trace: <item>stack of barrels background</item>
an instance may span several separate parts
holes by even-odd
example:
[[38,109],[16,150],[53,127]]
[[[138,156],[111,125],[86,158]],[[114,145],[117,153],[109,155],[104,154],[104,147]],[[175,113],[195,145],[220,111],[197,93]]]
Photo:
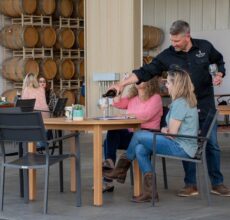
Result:
[[[162,44],[164,38],[164,34],[162,30],[160,28],[152,26],[144,25],[143,28],[143,50],[149,52],[147,51],[153,50],[158,47],[158,46]],[[149,55],[143,57],[143,65],[148,64],[153,60],[153,56]]]
[[[44,26],[40,27],[36,26],[24,26],[17,24],[3,26],[0,32],[0,43],[3,47],[14,50],[22,50],[23,47],[28,48],[53,48],[54,52],[61,49],[74,49],[78,48],[84,50],[84,29],[72,29],[68,27],[62,28],[54,26]],[[84,78],[84,60],[62,59],[58,56],[53,58],[45,58],[37,59],[17,57],[11,57],[4,60],[2,64],[2,76],[8,80],[15,82],[22,82],[27,72],[31,72],[42,75],[48,80],[54,80],[54,85],[59,83],[60,79],[68,80],[73,79],[81,79],[83,84]],[[29,0],[0,0],[0,13],[8,17],[21,17],[21,14],[32,15],[39,15],[52,16],[52,23],[61,17],[68,18],[84,18],[84,0]],[[75,91],[57,91],[58,95],[68,97],[68,101],[67,105],[70,105],[81,100],[81,104],[84,104],[84,97],[80,97],[76,100]],[[3,96],[7,96],[10,102],[16,94],[16,89],[4,91]]]

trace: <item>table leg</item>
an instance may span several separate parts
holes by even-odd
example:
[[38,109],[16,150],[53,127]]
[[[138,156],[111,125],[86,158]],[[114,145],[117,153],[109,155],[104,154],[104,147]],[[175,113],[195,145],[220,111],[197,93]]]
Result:
[[94,126],[93,143],[93,177],[94,195],[94,205],[97,206],[102,206],[103,202],[102,193],[102,129],[100,125],[96,125]]
[[[134,196],[139,196],[141,194],[142,190],[142,174],[139,168],[139,166],[137,160],[134,160],[133,166],[134,174]],[[140,129],[139,125],[138,127],[137,127],[133,130],[136,131]]]
[[[70,191],[72,192],[76,192],[76,177],[75,162],[75,158],[73,157],[71,158],[70,159]],[[73,137],[72,139],[71,137],[69,141],[70,145],[70,151],[73,155],[74,154],[76,153],[75,146],[76,143],[75,142],[75,138]],[[76,147],[80,147],[78,146],[76,146]]]
[[139,196],[141,194],[142,190],[142,174],[139,168],[139,166],[137,160],[135,160],[133,164],[134,174],[134,196]]
[[[35,200],[36,198],[36,169],[29,169],[29,200]],[[32,152],[32,153],[36,152],[36,147],[35,143],[29,143],[28,146],[28,152]]]

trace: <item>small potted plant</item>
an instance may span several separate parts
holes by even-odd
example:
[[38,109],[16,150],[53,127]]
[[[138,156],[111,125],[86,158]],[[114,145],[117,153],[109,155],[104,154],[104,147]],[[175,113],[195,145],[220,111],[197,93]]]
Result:
[[76,105],[74,105],[73,108],[73,120],[74,120],[78,121],[83,120],[84,116],[84,110],[82,105],[78,104]]

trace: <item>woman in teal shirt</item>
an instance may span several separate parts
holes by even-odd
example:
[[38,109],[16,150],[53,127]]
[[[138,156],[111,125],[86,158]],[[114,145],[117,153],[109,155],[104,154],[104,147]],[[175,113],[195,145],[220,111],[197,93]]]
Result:
[[[197,101],[194,92],[194,87],[188,73],[181,69],[175,69],[168,72],[166,87],[168,88],[169,95],[171,96],[172,100],[169,111],[166,118],[167,126],[161,129],[161,133],[180,134],[198,136],[198,129],[199,125],[198,120]],[[141,130],[134,133],[128,148],[126,154],[121,157],[116,167],[112,172],[104,174],[107,178],[116,179],[121,182],[120,179],[124,178],[132,160],[137,159],[141,170],[144,175],[144,186],[142,195],[133,199],[134,202],[149,202],[152,197],[152,170],[153,170],[150,159],[150,155],[152,154],[153,142],[153,133],[148,131],[141,131]],[[161,136],[157,135],[156,138],[156,153],[190,158],[194,157],[198,147],[196,139],[187,139],[179,137]]]

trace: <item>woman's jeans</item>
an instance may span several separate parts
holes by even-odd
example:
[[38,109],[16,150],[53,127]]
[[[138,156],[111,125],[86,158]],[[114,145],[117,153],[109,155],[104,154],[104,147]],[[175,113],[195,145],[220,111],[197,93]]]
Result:
[[112,159],[115,165],[116,159],[116,153],[117,149],[122,149],[126,150],[127,149],[131,139],[133,135],[133,132],[131,132],[127,129],[122,129],[118,130],[109,130],[107,133],[106,138],[104,142],[104,155],[105,159]]
[[[209,175],[212,186],[218,185],[223,183],[223,176],[220,171],[220,149],[217,140],[217,125],[216,123],[212,130],[206,148],[206,152],[208,171]],[[184,181],[187,186],[192,186],[196,185],[196,168],[195,163],[183,161],[183,165],[185,172],[185,176]],[[200,122],[200,126],[202,127],[202,122]]]
[[[141,170],[144,174],[153,170],[151,162],[150,157],[153,151],[153,137],[154,133],[147,131],[141,130],[134,133],[134,134],[127,150],[127,158],[131,160],[137,159]],[[177,142],[164,136],[157,135],[156,138],[156,153],[167,155],[171,155],[181,157],[185,157],[189,158],[189,157]]]

